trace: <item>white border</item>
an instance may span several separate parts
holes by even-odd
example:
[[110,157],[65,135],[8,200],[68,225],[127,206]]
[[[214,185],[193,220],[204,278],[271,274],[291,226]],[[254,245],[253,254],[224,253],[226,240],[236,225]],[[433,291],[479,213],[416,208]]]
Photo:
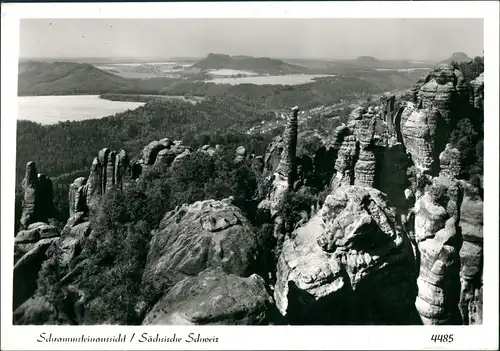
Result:
[[[346,2],[210,3],[140,3],[2,4],[1,79],[1,189],[2,199],[1,276],[2,280],[1,319],[1,350],[35,349],[46,350],[65,349],[86,350],[90,349],[127,350],[152,349],[234,349],[461,349],[466,350],[483,349],[498,350],[498,196],[499,58],[499,2],[493,1],[451,2],[359,2]],[[484,324],[479,326],[435,327],[388,327],[384,326],[354,327],[341,326],[329,327],[280,327],[276,326],[258,327],[124,327],[106,326],[52,327],[30,327],[12,326],[11,300],[12,292],[13,237],[15,160],[17,99],[17,67],[19,47],[19,18],[247,18],[257,18],[484,18],[485,56],[485,163],[484,250],[485,254],[484,283]],[[175,332],[179,336],[192,332],[220,338],[218,343],[188,343],[168,344],[162,343],[92,344],[66,344],[40,343],[36,341],[41,332],[62,336],[77,336],[81,335],[104,336],[121,333],[129,337],[145,332],[152,334],[171,335]],[[436,333],[453,333],[454,343],[436,345],[429,338]]]

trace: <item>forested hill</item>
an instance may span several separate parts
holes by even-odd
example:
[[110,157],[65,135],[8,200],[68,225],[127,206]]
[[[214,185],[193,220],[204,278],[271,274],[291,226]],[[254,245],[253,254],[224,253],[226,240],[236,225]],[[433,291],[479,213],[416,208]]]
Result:
[[305,67],[291,64],[277,59],[273,59],[266,57],[258,58],[246,56],[232,56],[221,54],[215,54],[211,53],[205,58],[194,64],[194,66],[203,70],[216,69],[223,69],[223,68],[239,70],[247,70],[265,74],[277,74],[308,73],[310,70]]
[[19,63],[18,86],[18,95],[59,94],[70,94],[103,92],[111,92],[125,90],[131,90],[135,88],[135,84],[133,80],[126,79],[99,69],[89,64],[84,64],[68,62],[49,62],[30,61]]
[[[19,121],[17,127],[17,182],[24,176],[23,170],[27,162],[32,160],[42,167],[41,171],[51,177],[88,167],[98,150],[107,147],[119,149],[124,148],[132,155],[136,155],[142,148],[152,140],[157,140],[167,136],[173,139],[181,139],[188,145],[202,146],[210,141],[222,144],[232,144],[231,140],[225,140],[224,135],[232,135],[236,142],[244,142],[234,135],[245,135],[245,131],[252,126],[276,118],[272,111],[265,111],[248,102],[234,98],[226,100],[217,98],[208,98],[195,105],[176,100],[155,101],[133,110],[129,110],[109,117],[70,122],[61,122],[57,124],[45,126],[27,121]],[[254,150],[261,153],[265,150]]]

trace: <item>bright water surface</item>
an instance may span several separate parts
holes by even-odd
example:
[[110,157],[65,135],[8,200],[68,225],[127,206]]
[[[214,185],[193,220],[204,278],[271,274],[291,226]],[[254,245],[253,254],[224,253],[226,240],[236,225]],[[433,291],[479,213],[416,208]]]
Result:
[[54,124],[61,121],[76,121],[88,119],[96,119],[108,116],[144,105],[144,103],[138,102],[110,101],[111,100],[100,99],[98,95],[71,95],[69,96],[28,96],[18,97],[18,119],[27,120],[44,124]]

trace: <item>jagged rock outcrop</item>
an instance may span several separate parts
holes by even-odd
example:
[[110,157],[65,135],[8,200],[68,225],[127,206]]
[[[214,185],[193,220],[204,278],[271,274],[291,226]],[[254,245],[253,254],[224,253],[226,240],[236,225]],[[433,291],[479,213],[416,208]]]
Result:
[[27,300],[16,309],[14,310],[13,317],[13,325],[38,325],[42,321],[57,321],[59,325],[68,325],[72,324],[69,317],[66,314],[59,310],[43,296],[33,296]]
[[[191,154],[191,148],[183,144],[182,140],[177,140],[173,141],[168,138],[164,138],[157,141],[153,141],[146,145],[142,151],[140,158],[131,163],[131,175],[132,179],[138,179],[144,169],[153,165],[164,165],[168,167],[176,160]],[[216,149],[206,145],[198,151],[205,152],[211,155],[215,155]]]
[[381,98],[381,111],[383,119],[385,122],[388,128],[391,133],[395,133],[394,118],[395,108],[395,104],[396,100],[395,95],[389,93],[385,93]]
[[86,238],[90,235],[91,229],[90,224],[86,216],[85,212],[76,212],[68,221],[64,228],[63,228],[61,241],[59,242],[60,254],[59,261],[61,265],[67,265],[81,253]]
[[142,152],[142,158],[144,162],[144,165],[152,165],[155,163],[156,159],[157,156],[160,151],[166,148],[166,146],[158,141],[153,141],[144,147],[144,148]]
[[43,262],[47,259],[46,252],[51,244],[59,240],[59,237],[52,237],[40,239],[34,244],[24,248],[25,252],[20,259],[17,260],[14,266],[13,281],[13,307],[15,309],[32,296],[36,290],[37,284],[38,273],[40,270]]
[[87,178],[83,177],[78,177],[80,178],[75,179],[73,183],[69,187],[68,201],[69,207],[69,214],[71,218],[76,212],[83,212],[87,210],[87,204],[86,197],[87,195],[85,190],[88,192],[88,187],[85,189],[85,185],[87,184]]
[[447,144],[444,151],[440,154],[439,158],[440,166],[440,175],[446,176],[450,178],[459,178],[462,172],[462,169],[460,153],[458,149],[454,148],[449,144]]
[[358,153],[358,146],[354,135],[348,135],[343,138],[334,167],[336,172],[331,184],[332,190],[343,185],[354,185],[354,171],[356,156]]
[[92,209],[96,209],[102,196],[106,193],[114,189],[122,190],[131,176],[131,169],[129,157],[126,151],[122,150],[118,152],[105,148],[99,151],[98,155],[92,162],[88,179],[82,177],[78,178],[70,185],[68,199],[69,197],[70,217],[79,212],[86,212]]
[[376,189],[357,186],[342,186],[333,191],[327,198],[321,211],[306,224],[294,232],[291,237],[285,241],[278,263],[277,281],[274,296],[279,310],[291,323],[318,324],[362,324],[369,323],[392,324],[397,323],[412,324],[418,316],[413,305],[416,293],[412,250],[393,208],[389,207],[383,194]]
[[233,274],[228,274],[220,268],[207,270],[193,277],[189,276],[179,282],[152,308],[143,321],[142,325],[205,325],[210,324],[229,325],[260,325],[268,323],[268,310],[271,300],[266,290],[263,278],[255,274],[246,278]]
[[470,82],[470,86],[472,87],[471,99],[471,104],[477,109],[484,110],[484,73],[481,73],[478,77]]
[[234,162],[236,163],[244,161],[247,156],[247,152],[244,146],[239,146],[236,150],[236,154]]
[[20,221],[21,225],[21,229],[26,229],[31,224],[37,222],[48,222],[49,218],[53,218],[56,214],[53,202],[53,187],[52,182],[49,178],[42,174],[38,174],[35,162],[31,161],[26,164],[25,176],[23,180],[22,187],[24,192],[24,196],[22,205],[23,209]]
[[402,132],[406,149],[411,154],[413,162],[419,174],[426,174],[437,175],[439,168],[439,155],[443,150],[448,138],[448,131],[442,117],[437,109],[418,109],[411,112],[402,128]]
[[213,147],[209,145],[204,145],[202,148],[198,149],[198,151],[203,152],[209,155],[210,156],[215,156],[215,155],[219,150],[215,147]]
[[460,225],[463,241],[459,252],[460,260],[460,275],[461,289],[459,306],[463,324],[482,324],[483,304],[483,217],[483,202],[478,188],[463,180],[459,182],[464,190],[464,196],[460,208]]
[[330,182],[331,189],[347,185],[357,185],[375,187],[375,180],[377,164],[374,141],[376,122],[377,122],[375,109],[371,108],[365,108],[360,106],[351,112],[349,124],[337,127],[333,134],[334,136],[333,147],[338,150],[335,161],[335,174]]
[[283,136],[284,147],[281,156],[280,162],[275,172],[278,173],[286,178],[288,183],[289,188],[292,188],[295,180],[296,174],[296,167],[297,169],[296,160],[297,142],[298,124],[297,117],[299,109],[297,106],[292,108],[292,112],[293,113],[289,114],[287,122]]
[[459,224],[460,218],[460,209],[463,193],[461,186],[457,181],[446,177],[441,176],[433,179],[432,183],[422,197],[417,200],[415,206],[415,238],[420,256],[420,272],[417,280],[418,288],[418,296],[415,303],[423,324],[460,324],[460,316],[458,308],[460,293],[460,280],[459,276],[460,264],[459,252],[461,245],[461,237]]
[[161,221],[158,231],[152,233],[147,260],[143,276],[143,285],[149,285],[163,292],[187,276],[193,276],[208,268],[222,267],[225,272],[243,276],[249,275],[256,256],[256,238],[249,221],[245,218],[239,209],[230,203],[229,199],[219,201],[211,200],[199,201],[189,205],[183,205],[167,213]]

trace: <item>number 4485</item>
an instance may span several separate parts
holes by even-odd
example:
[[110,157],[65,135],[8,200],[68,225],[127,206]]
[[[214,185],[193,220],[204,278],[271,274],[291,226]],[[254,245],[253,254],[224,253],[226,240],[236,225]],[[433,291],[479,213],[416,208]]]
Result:
[[431,336],[431,340],[435,342],[448,342],[450,343],[454,341],[454,335],[452,334],[434,334]]

